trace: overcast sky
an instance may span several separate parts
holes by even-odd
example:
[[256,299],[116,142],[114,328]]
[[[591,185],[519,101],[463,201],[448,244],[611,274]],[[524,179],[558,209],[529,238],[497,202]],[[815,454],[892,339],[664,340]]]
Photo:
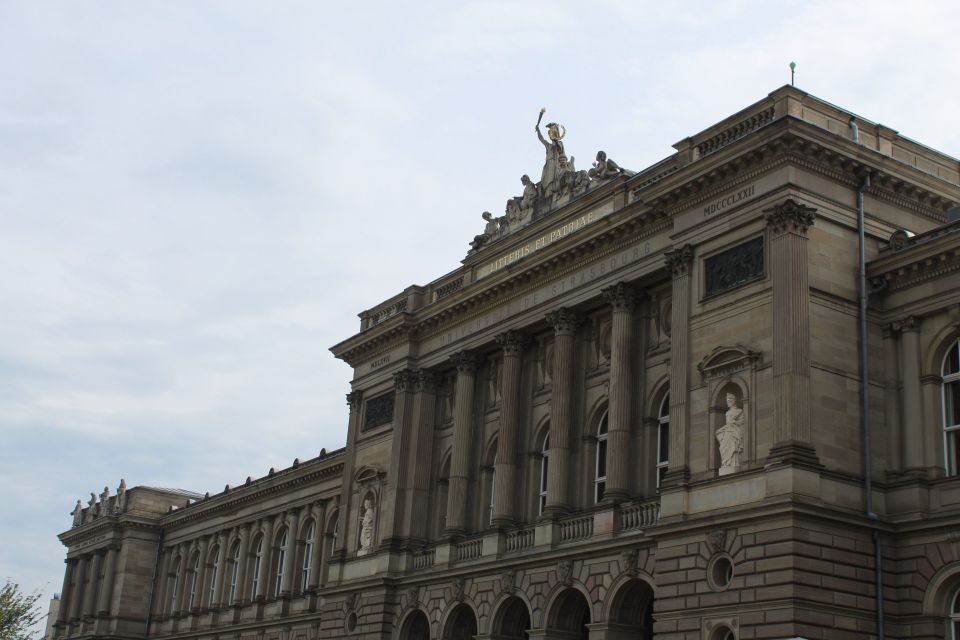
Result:
[[73,502],[120,482],[215,492],[345,442],[350,370],[327,350],[359,329],[357,313],[413,284],[424,284],[458,267],[487,210],[500,214],[508,197],[521,193],[520,174],[539,175],[544,157],[532,129],[540,106],[567,128],[566,149],[586,169],[598,148],[627,168],[639,170],[671,154],[672,144],[749,105],[789,81],[788,62],[796,60],[798,87],[954,156],[960,156],[958,3],[716,2],[370,3],[294,2],[49,2],[0,0],[0,488],[0,573],[49,596],[60,589],[65,551],[55,536],[70,525]]

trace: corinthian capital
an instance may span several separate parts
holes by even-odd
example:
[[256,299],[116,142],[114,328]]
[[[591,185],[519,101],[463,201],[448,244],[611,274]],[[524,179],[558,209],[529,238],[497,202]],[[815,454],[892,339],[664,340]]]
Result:
[[409,391],[413,391],[418,377],[418,371],[414,369],[404,369],[393,374],[394,385],[395,389],[402,392]]
[[468,351],[463,351],[455,353],[451,356],[451,360],[456,367],[458,372],[465,373],[472,373],[476,371],[478,366],[478,359],[476,355]]
[[687,244],[681,247],[665,252],[664,256],[667,268],[671,271],[673,277],[677,277],[690,274],[693,261],[693,245]]
[[578,313],[571,309],[562,307],[545,315],[547,322],[553,326],[557,334],[569,334],[574,332],[582,320]]
[[358,408],[360,403],[361,397],[361,391],[355,390],[346,394],[346,401],[351,410]]
[[608,304],[610,304],[614,311],[632,311],[636,305],[637,299],[636,291],[630,285],[620,282],[601,290],[601,293]]
[[503,349],[504,355],[520,355],[523,351],[529,342],[528,337],[517,331],[510,330],[496,336],[496,343]]
[[809,227],[814,221],[816,209],[799,203],[790,198],[782,203],[771,208],[764,210],[766,223],[773,233],[778,235],[789,232],[805,235]]

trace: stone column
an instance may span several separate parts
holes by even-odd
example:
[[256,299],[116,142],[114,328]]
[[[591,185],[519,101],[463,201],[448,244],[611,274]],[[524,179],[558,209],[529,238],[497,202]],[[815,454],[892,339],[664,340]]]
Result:
[[246,598],[246,593],[248,588],[247,581],[247,568],[250,559],[249,538],[250,524],[245,524],[239,527],[239,542],[240,548],[239,561],[240,562],[235,592],[233,601],[227,604],[238,606],[243,604]]
[[544,511],[544,515],[557,515],[569,512],[571,508],[569,491],[570,465],[570,440],[573,391],[573,365],[575,333],[581,318],[572,309],[560,308],[546,316],[547,322],[554,326],[554,358],[552,380],[552,387],[547,476],[547,496]]
[[57,624],[61,625],[68,623],[71,617],[69,614],[76,596],[76,589],[72,584],[77,574],[77,560],[68,558],[64,560],[66,566],[61,596],[61,606],[58,612]]
[[433,459],[437,378],[431,371],[420,371],[417,377],[412,419],[410,471],[411,475],[407,506],[403,511],[405,516],[404,528],[414,543],[424,543],[428,540],[430,479]]
[[261,560],[259,570],[257,577],[257,589],[254,595],[255,600],[265,600],[269,592],[267,584],[270,576],[270,570],[272,562],[274,545],[273,535],[274,531],[274,516],[264,518],[263,534],[261,552]]
[[288,520],[288,538],[287,551],[284,560],[283,575],[281,583],[280,596],[289,597],[292,592],[292,581],[293,579],[297,546],[297,542],[299,534],[300,509],[294,509],[291,514]]
[[314,551],[311,561],[310,574],[308,585],[308,590],[312,593],[317,591],[321,583],[323,556],[328,552],[326,548],[325,524],[326,516],[326,501],[318,501],[313,509],[315,528]]
[[97,615],[106,617],[111,614],[111,604],[113,587],[115,576],[117,555],[119,551],[119,545],[111,544],[106,551],[106,560],[104,569],[103,580],[100,590],[97,608]]
[[161,549],[161,554],[160,569],[157,578],[156,590],[154,594],[153,611],[155,617],[162,618],[165,614],[165,607],[168,600],[169,577],[171,558],[171,552],[169,547]]
[[72,624],[78,621],[81,614],[81,607],[84,597],[85,592],[84,583],[86,579],[86,575],[89,571],[89,558],[85,557],[81,557],[75,560],[75,576],[74,585],[71,591],[71,596],[69,604],[69,619]]
[[901,431],[902,435],[903,466],[904,472],[916,474],[924,472],[924,429],[928,426],[925,424],[920,375],[920,319],[914,316],[910,316],[895,324],[901,333],[901,356],[903,395],[903,414],[904,418]]
[[[352,454],[344,456],[344,469],[340,477],[346,479],[352,479],[353,475],[356,442],[360,432],[360,418],[363,399],[363,393],[359,390],[354,390],[345,395],[349,408],[349,417],[346,450]],[[336,543],[335,555],[340,559],[345,556],[348,541],[352,534],[349,515],[352,498],[352,482],[345,481],[341,490],[339,504],[341,509],[340,530]]]
[[781,204],[765,210],[769,239],[770,268],[773,292],[773,334],[774,436],[769,458],[771,462],[796,464],[820,467],[812,441],[810,414],[811,399],[810,386],[810,297],[808,281],[808,260],[807,231],[814,221],[815,209],[789,199]]
[[84,591],[83,608],[83,618],[94,617],[97,598],[97,590],[102,562],[102,555],[98,552],[93,552],[88,561],[90,566],[89,577]]
[[887,444],[888,468],[899,473],[902,469],[902,452],[900,443],[901,421],[901,402],[900,367],[898,355],[897,332],[892,325],[883,328],[882,332],[884,355],[885,390],[884,395],[884,419],[887,438]]
[[632,421],[632,401],[634,393],[633,356],[633,313],[636,301],[636,295],[632,288],[624,283],[619,283],[601,291],[612,309],[610,371],[608,417],[608,441],[607,476],[604,500],[608,502],[619,502],[629,498],[630,436]]
[[406,534],[403,527],[409,490],[408,476],[413,472],[408,462],[410,455],[410,443],[415,426],[412,421],[413,408],[418,372],[413,369],[404,369],[393,374],[395,400],[393,426],[393,436],[391,441],[389,475],[391,480],[386,487],[386,503],[394,505],[392,517],[383,519],[379,526],[380,538],[384,547],[393,548],[401,548]]
[[524,335],[514,331],[508,331],[497,336],[497,341],[503,350],[502,379],[502,395],[497,456],[495,466],[496,481],[493,513],[491,524],[498,527],[508,526],[516,523],[517,487],[517,454],[521,412],[521,393],[522,355],[528,341]]
[[465,351],[452,356],[457,368],[452,449],[448,490],[447,519],[445,533],[450,536],[463,535],[466,531],[466,515],[467,511],[470,456],[472,446],[474,389],[477,364],[476,355]]
[[689,386],[689,335],[691,284],[694,248],[688,244],[665,253],[666,265],[672,276],[669,388],[670,397],[669,466],[661,488],[666,489],[672,486],[686,483],[689,478],[688,443],[689,431],[689,418],[687,397]]
[[188,595],[187,576],[189,564],[190,546],[190,542],[183,542],[180,546],[179,578],[177,582],[178,591],[175,605],[172,612],[175,616],[186,612]]
[[212,577],[213,583],[211,590],[210,600],[207,605],[210,609],[220,609],[223,605],[224,596],[223,592],[224,584],[224,578],[228,569],[228,564],[227,562],[229,550],[227,547],[229,537],[227,531],[220,531],[217,535],[217,545],[219,557],[218,568]]

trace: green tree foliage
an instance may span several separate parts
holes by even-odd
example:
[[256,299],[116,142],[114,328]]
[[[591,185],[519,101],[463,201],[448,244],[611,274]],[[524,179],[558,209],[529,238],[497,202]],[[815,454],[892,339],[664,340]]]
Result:
[[43,619],[45,614],[36,606],[38,601],[41,597],[41,593],[25,594],[21,591],[18,584],[8,581],[0,591],[0,640],[28,640],[36,629],[32,629]]

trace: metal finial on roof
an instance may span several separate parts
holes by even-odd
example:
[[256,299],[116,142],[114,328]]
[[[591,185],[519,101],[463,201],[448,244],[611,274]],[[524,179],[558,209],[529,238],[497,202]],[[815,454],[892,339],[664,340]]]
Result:
[[789,64],[791,75],[791,83],[790,81],[791,86],[795,86],[794,78],[795,80],[795,72],[796,66],[797,66],[795,62],[791,61]]

